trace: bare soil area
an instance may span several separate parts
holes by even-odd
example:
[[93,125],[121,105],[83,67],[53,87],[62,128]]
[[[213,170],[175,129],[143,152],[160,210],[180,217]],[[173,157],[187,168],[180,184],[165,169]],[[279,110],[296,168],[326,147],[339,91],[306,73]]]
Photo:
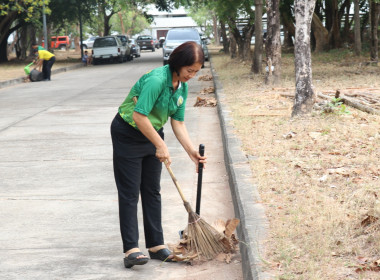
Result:
[[[264,85],[264,75],[253,76],[250,72],[250,64],[231,59],[216,49],[209,48],[212,55],[212,64],[219,76],[233,117],[236,131],[243,144],[243,149],[249,160],[253,174],[252,183],[257,184],[270,226],[264,253],[262,251],[263,269],[273,275],[275,279],[380,279],[380,116],[366,113],[337,102],[327,101],[318,99],[319,104],[309,116],[290,119],[295,89],[294,58],[292,54],[284,54],[282,62],[282,83],[276,87]],[[345,93],[362,93],[380,96],[380,67],[366,66],[364,57],[356,58],[350,51],[340,50],[335,52],[313,55],[313,81],[316,92],[333,95],[338,90]],[[326,106],[333,109],[324,110]]]

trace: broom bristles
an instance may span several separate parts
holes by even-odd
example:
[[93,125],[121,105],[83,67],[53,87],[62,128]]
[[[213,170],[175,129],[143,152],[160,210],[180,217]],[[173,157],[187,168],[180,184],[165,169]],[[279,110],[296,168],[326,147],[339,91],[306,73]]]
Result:
[[190,209],[186,207],[186,209],[192,211],[188,211],[189,215],[187,231],[189,242],[189,247],[190,251],[195,251],[198,255],[202,255],[209,260],[214,258],[214,257],[225,250],[224,245],[220,240],[224,237],[218,231],[205,221],[197,214]]

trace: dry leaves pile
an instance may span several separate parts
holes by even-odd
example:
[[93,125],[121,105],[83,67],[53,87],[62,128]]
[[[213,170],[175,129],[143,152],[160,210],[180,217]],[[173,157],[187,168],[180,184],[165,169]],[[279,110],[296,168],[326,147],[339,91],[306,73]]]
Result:
[[197,96],[196,103],[195,101],[194,107],[215,107],[217,104],[217,100],[213,97],[206,98],[198,97]]
[[202,89],[200,93],[203,94],[210,94],[215,92],[215,91],[214,87],[207,87],[209,88],[204,88],[203,91]]
[[[220,243],[223,244],[224,248],[225,248],[224,252],[216,256],[216,260],[222,261],[230,264],[232,256],[237,252],[239,242],[237,238],[234,233],[236,228],[239,223],[239,219],[234,219],[230,219],[226,221],[220,220],[216,221],[213,226],[221,235]],[[188,262],[192,264],[195,264],[206,261],[206,259],[201,253],[199,254],[190,249],[188,245],[189,241],[188,236],[185,229],[183,233],[183,238],[176,244],[169,245],[169,249],[173,252],[174,257],[173,260],[181,262]]]
[[212,75],[203,75],[199,77],[198,80],[199,81],[209,81],[213,80],[213,79]]

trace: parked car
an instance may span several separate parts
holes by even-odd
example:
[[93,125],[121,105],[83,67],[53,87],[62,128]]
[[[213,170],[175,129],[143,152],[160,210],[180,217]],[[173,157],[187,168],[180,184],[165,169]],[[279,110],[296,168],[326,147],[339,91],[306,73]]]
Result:
[[199,33],[196,29],[192,28],[175,28],[169,30],[166,37],[165,41],[163,45],[163,63],[165,66],[168,62],[170,55],[174,49],[183,43],[188,41],[192,41],[196,42],[201,45],[203,50],[206,62],[209,58],[206,40],[202,39]]
[[130,39],[131,48],[131,52],[134,57],[136,57],[136,58],[141,56],[141,51],[139,45],[137,44],[135,39]]
[[128,61],[133,60],[133,56],[131,52],[131,47],[129,37],[128,37],[124,35],[117,35],[117,36],[125,47],[126,47],[126,53],[127,59]]
[[95,39],[93,46],[92,52],[93,64],[95,65],[102,61],[108,60],[109,61],[116,61],[120,63],[127,60],[126,48],[117,36],[106,36],[104,37],[99,37]]
[[93,46],[94,42],[97,37],[98,36],[92,36],[82,42],[83,48],[86,49],[91,49]]
[[[70,45],[70,41],[68,36],[52,36],[51,39],[51,48],[53,49],[57,49],[66,50]],[[44,43],[42,43],[42,46],[45,47]]]
[[139,45],[141,50],[149,49],[153,52],[155,51],[155,47],[153,39],[153,37],[149,35],[140,35],[142,36],[138,36],[136,40],[137,44]]

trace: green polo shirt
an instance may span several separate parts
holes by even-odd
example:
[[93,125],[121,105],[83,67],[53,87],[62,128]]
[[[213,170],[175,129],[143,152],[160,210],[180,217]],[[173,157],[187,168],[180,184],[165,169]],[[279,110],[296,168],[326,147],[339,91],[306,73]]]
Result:
[[[177,90],[175,92],[172,84],[172,73],[168,65],[154,69],[147,73],[140,78],[132,88],[124,101],[119,108],[118,112],[124,120],[132,126],[138,129],[132,117],[134,111],[146,115],[156,130],[158,130],[163,127],[170,117],[178,121],[184,121],[185,108],[188,92],[188,88],[187,83],[181,83]],[[139,99],[135,105],[133,99],[133,98],[135,96]]]

